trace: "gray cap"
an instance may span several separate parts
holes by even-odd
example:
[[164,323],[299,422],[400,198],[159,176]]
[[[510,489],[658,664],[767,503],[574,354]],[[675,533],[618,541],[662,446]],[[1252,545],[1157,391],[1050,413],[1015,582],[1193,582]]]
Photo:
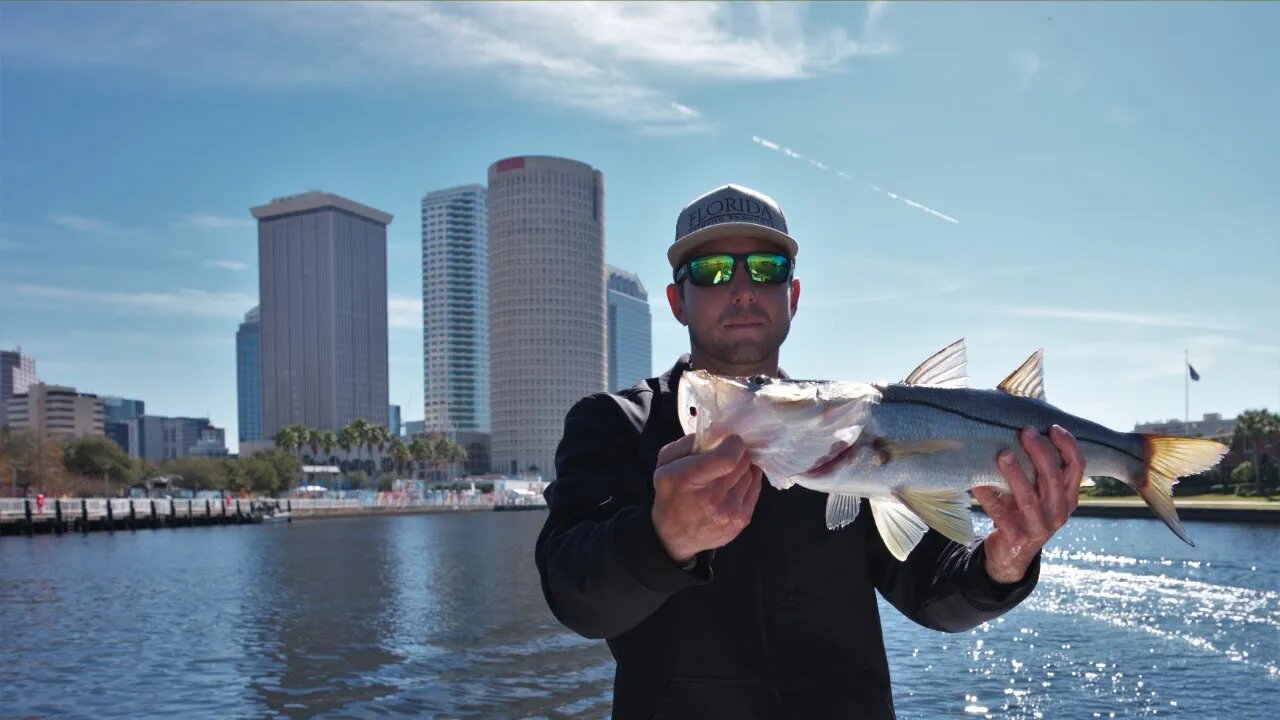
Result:
[[678,217],[674,241],[667,254],[673,270],[688,259],[699,245],[714,239],[733,236],[758,238],[770,241],[792,258],[798,254],[798,243],[788,234],[785,216],[776,202],[767,195],[739,185],[729,184],[708,192],[687,204]]

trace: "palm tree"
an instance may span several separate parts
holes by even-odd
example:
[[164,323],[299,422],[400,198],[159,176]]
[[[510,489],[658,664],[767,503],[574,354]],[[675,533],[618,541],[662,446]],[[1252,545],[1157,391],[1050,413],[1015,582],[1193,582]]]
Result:
[[395,465],[397,477],[403,473],[403,469],[411,461],[411,455],[408,447],[402,438],[398,437],[391,437],[388,444],[390,455]]
[[408,451],[417,468],[425,478],[425,465],[430,460],[431,447],[429,443],[421,437],[415,437],[408,443]]
[[360,457],[364,448],[372,449],[372,426],[368,421],[362,418],[358,418],[350,424],[353,434],[357,450],[358,458]]
[[1280,416],[1265,409],[1248,410],[1240,414],[1237,419],[1234,434],[1234,442],[1239,443],[1241,451],[1245,451],[1247,442],[1252,441],[1252,466],[1257,494],[1266,495],[1265,480],[1261,463],[1261,448],[1266,438],[1280,432]]
[[338,446],[338,440],[334,432],[329,430],[325,430],[320,435],[320,446],[324,449],[326,458],[330,456],[334,448]]
[[306,429],[305,444],[311,448],[313,460],[314,460],[322,444],[322,432],[316,429]]
[[350,455],[352,448],[359,446],[359,440],[354,423],[349,423],[339,430],[336,438],[337,444],[344,452],[344,457],[345,467],[350,468]]
[[303,440],[298,430],[302,427],[298,425],[287,425],[280,428],[276,433],[274,437],[274,444],[280,449],[292,453],[301,447]]

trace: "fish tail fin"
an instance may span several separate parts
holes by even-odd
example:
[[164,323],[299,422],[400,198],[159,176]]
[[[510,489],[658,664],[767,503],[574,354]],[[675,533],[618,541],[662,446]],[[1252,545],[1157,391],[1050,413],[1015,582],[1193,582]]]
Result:
[[1230,448],[1222,444],[1208,439],[1142,434],[1146,458],[1144,468],[1134,484],[1134,488],[1152,510],[1177,536],[1190,545],[1195,546],[1178,518],[1172,496],[1172,488],[1179,478],[1205,471],[1216,465]]

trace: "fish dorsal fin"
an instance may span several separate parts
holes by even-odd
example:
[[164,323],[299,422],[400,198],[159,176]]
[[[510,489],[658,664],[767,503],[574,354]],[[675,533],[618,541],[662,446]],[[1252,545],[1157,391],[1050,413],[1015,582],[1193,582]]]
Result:
[[922,363],[904,380],[904,384],[948,388],[962,388],[967,386],[966,366],[967,362],[964,339],[962,338],[939,351]]
[[998,389],[1011,395],[1034,398],[1043,401],[1045,397],[1043,382],[1043,367],[1042,363],[1043,349],[1038,349],[1016,370],[1007,377],[999,384]]

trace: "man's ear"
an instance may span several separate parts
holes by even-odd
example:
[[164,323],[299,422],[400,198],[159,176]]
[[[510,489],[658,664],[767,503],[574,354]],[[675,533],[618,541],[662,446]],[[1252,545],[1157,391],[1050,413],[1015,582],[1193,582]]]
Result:
[[683,296],[679,287],[673,283],[667,285],[666,294],[670,308],[675,319],[683,326],[687,326],[688,324]]
[[798,303],[801,287],[799,279],[791,279],[791,290],[789,304],[791,317],[795,317],[798,307]]

